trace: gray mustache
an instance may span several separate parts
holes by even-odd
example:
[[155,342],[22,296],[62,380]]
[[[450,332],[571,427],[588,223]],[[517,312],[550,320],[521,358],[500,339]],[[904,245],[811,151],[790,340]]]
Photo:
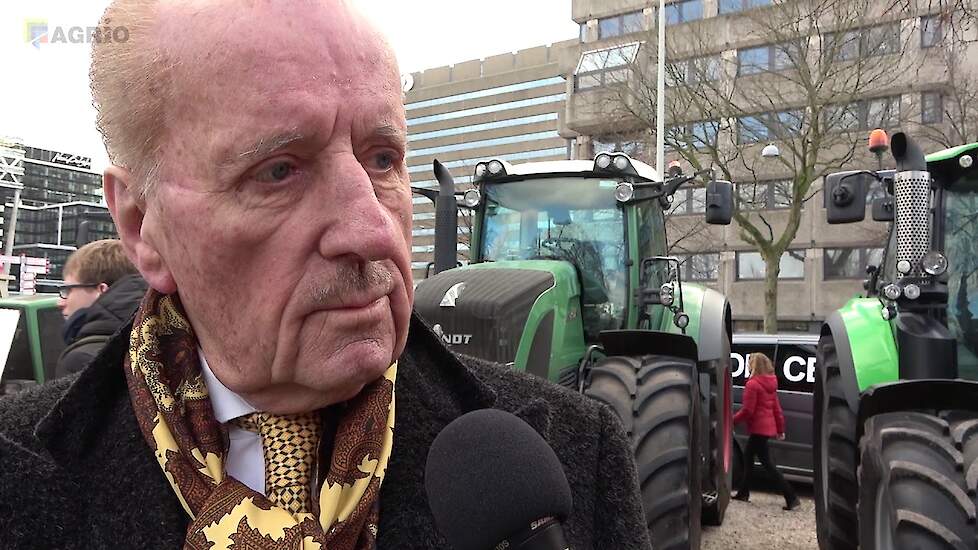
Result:
[[336,275],[319,288],[313,290],[313,297],[316,304],[323,307],[335,307],[342,304],[346,301],[355,300],[361,296],[373,293],[388,293],[391,289],[393,281],[393,276],[388,268],[379,262],[370,262],[356,266],[349,265],[339,268]]

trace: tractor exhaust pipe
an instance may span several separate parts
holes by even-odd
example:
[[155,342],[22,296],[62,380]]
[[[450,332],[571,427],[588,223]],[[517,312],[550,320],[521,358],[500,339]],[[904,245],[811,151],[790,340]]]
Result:
[[922,150],[906,133],[898,132],[891,138],[891,150],[896,163],[896,172],[894,177],[895,217],[897,236],[897,262],[907,260],[913,268],[906,275],[917,277],[922,275],[919,265],[921,259],[930,250],[931,242],[930,204],[931,200],[931,179]]
[[439,183],[439,192],[435,202],[435,238],[434,261],[434,274],[456,267],[457,259],[458,219],[458,207],[455,195],[455,187],[453,177],[447,168],[437,160],[433,160],[433,171]]

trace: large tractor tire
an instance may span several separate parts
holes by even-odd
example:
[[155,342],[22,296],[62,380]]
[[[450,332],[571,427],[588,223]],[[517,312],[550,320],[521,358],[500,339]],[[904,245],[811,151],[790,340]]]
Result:
[[856,503],[857,495],[857,417],[848,406],[844,393],[838,357],[833,337],[827,334],[820,339],[817,352],[820,368],[816,370],[816,380],[814,402],[814,486],[816,510],[817,537],[820,550],[857,550],[858,539]]
[[710,370],[709,399],[708,407],[709,413],[709,477],[704,480],[703,524],[717,526],[722,524],[730,499],[733,482],[733,459],[732,384],[728,352],[725,360],[715,361]]
[[975,527],[978,483],[978,413],[961,411],[942,411],[935,415],[919,412],[897,412],[880,414],[867,420],[860,444],[859,489],[859,531],[860,547],[864,550],[902,549],[931,550],[978,550],[978,532]]
[[701,495],[699,433],[700,411],[696,365],[695,361],[671,356],[647,355],[638,357],[614,356],[603,359],[589,371],[585,385],[585,394],[612,407],[621,419],[629,435],[635,456],[646,520],[654,548],[658,550],[699,550],[701,529]]

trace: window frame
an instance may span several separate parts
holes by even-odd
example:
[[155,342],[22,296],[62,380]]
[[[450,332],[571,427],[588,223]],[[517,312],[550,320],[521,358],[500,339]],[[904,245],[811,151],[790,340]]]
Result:
[[[666,13],[665,16],[665,23],[667,27],[670,26],[679,25],[703,19],[704,17],[704,0],[677,0],[665,4]],[[686,18],[686,6],[693,4],[698,5],[698,16],[691,18]],[[678,21],[670,22],[670,9],[675,10],[673,13],[677,13],[679,18]]]
[[[919,17],[920,31],[920,45],[921,49],[928,49],[940,46],[944,40],[944,28],[942,14],[932,14]],[[937,23],[936,32],[927,25],[932,21]],[[932,37],[928,41],[928,36]]]
[[[926,91],[921,93],[921,124],[933,125],[942,123],[944,119],[944,94],[939,91]],[[936,118],[926,116],[927,112],[927,97],[936,98]]]
[[[847,113],[853,116],[854,124],[850,126],[841,125],[837,127],[830,127],[829,131],[845,132],[856,131],[865,131],[877,128],[898,128],[903,120],[902,94],[860,99],[846,104],[829,105],[825,108],[830,111],[823,113],[823,124],[829,125],[829,119],[835,116],[833,111],[839,110],[843,117]],[[890,124],[878,124],[870,120],[873,102],[888,101],[890,107],[896,104],[896,115],[891,108],[889,111]]]
[[[901,30],[900,21],[896,21],[867,26],[856,29],[826,33],[822,36],[824,41],[833,40],[849,35],[855,35],[856,50],[854,54],[841,56],[845,49],[843,44],[835,54],[837,58],[833,61],[840,62],[852,61],[859,58],[889,55],[899,53],[900,48]],[[872,32],[883,32],[883,36],[894,36],[895,51],[869,51],[869,38]],[[853,38],[846,38],[847,42]],[[885,43],[881,40],[880,44]]]
[[[591,50],[582,52],[574,72],[573,86],[575,91],[584,91],[604,88],[610,85],[624,84],[623,81],[607,82],[608,74],[628,73],[629,78],[632,65],[636,59],[641,45],[639,41]],[[584,71],[581,70],[584,65],[586,57],[590,55],[601,57],[602,52],[604,54],[601,68]],[[598,78],[598,84],[581,87],[581,79],[586,78]],[[613,55],[620,55],[625,61],[619,64],[609,65]],[[631,50],[630,55],[626,50]]]
[[[639,33],[645,30],[644,11],[640,9],[624,13],[598,19],[597,27],[598,29],[598,40],[603,40],[616,37]],[[640,28],[636,30],[629,30],[626,24],[626,17],[633,17],[637,16],[640,24]],[[602,30],[602,23],[614,23],[617,29],[614,33],[605,34]]]
[[[758,251],[751,251],[737,251],[735,257],[736,281],[761,281],[765,280],[766,273],[758,277],[744,277],[741,273],[741,259],[743,255],[756,255],[760,258],[763,266],[763,259]],[[783,269],[779,272],[778,281],[803,281],[806,277],[805,260],[807,256],[807,249],[801,248],[796,249],[789,249],[785,251],[780,261],[784,262],[785,255],[793,257],[790,253],[801,251],[802,255],[801,259],[802,273],[801,277],[789,277],[783,275],[784,271]]]
[[874,252],[878,252],[881,259],[884,251],[884,247],[858,246],[842,246],[838,247],[823,247],[822,281],[832,281],[861,280],[869,276],[865,272],[865,267],[863,267],[863,271],[850,276],[846,275],[829,274],[829,256],[828,251],[833,250],[852,250],[857,251],[857,265],[862,266],[869,266],[870,257]]
[[724,0],[718,0],[718,14],[722,16],[723,15],[738,13],[750,10],[769,6],[774,3],[770,0],[730,0],[739,4],[739,8],[725,11],[723,7],[724,3]]
[[[737,117],[737,130],[736,135],[738,144],[742,145],[767,141],[789,139],[800,135],[803,129],[806,113],[803,109],[787,109],[779,111],[773,111],[743,115]],[[756,119],[765,130],[763,136],[754,135],[754,137],[746,136],[743,131],[743,122],[747,119]],[[795,117],[798,123],[798,128],[793,131],[782,122],[782,115],[787,115]]]

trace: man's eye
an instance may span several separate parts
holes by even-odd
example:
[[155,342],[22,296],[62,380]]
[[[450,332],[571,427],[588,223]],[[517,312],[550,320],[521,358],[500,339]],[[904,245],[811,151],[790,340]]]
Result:
[[254,177],[256,181],[271,183],[278,183],[287,180],[296,171],[296,167],[292,163],[285,161],[278,161],[267,166],[256,172]]
[[377,170],[385,172],[390,170],[394,167],[396,160],[396,155],[390,152],[383,152],[373,155],[373,168]]

